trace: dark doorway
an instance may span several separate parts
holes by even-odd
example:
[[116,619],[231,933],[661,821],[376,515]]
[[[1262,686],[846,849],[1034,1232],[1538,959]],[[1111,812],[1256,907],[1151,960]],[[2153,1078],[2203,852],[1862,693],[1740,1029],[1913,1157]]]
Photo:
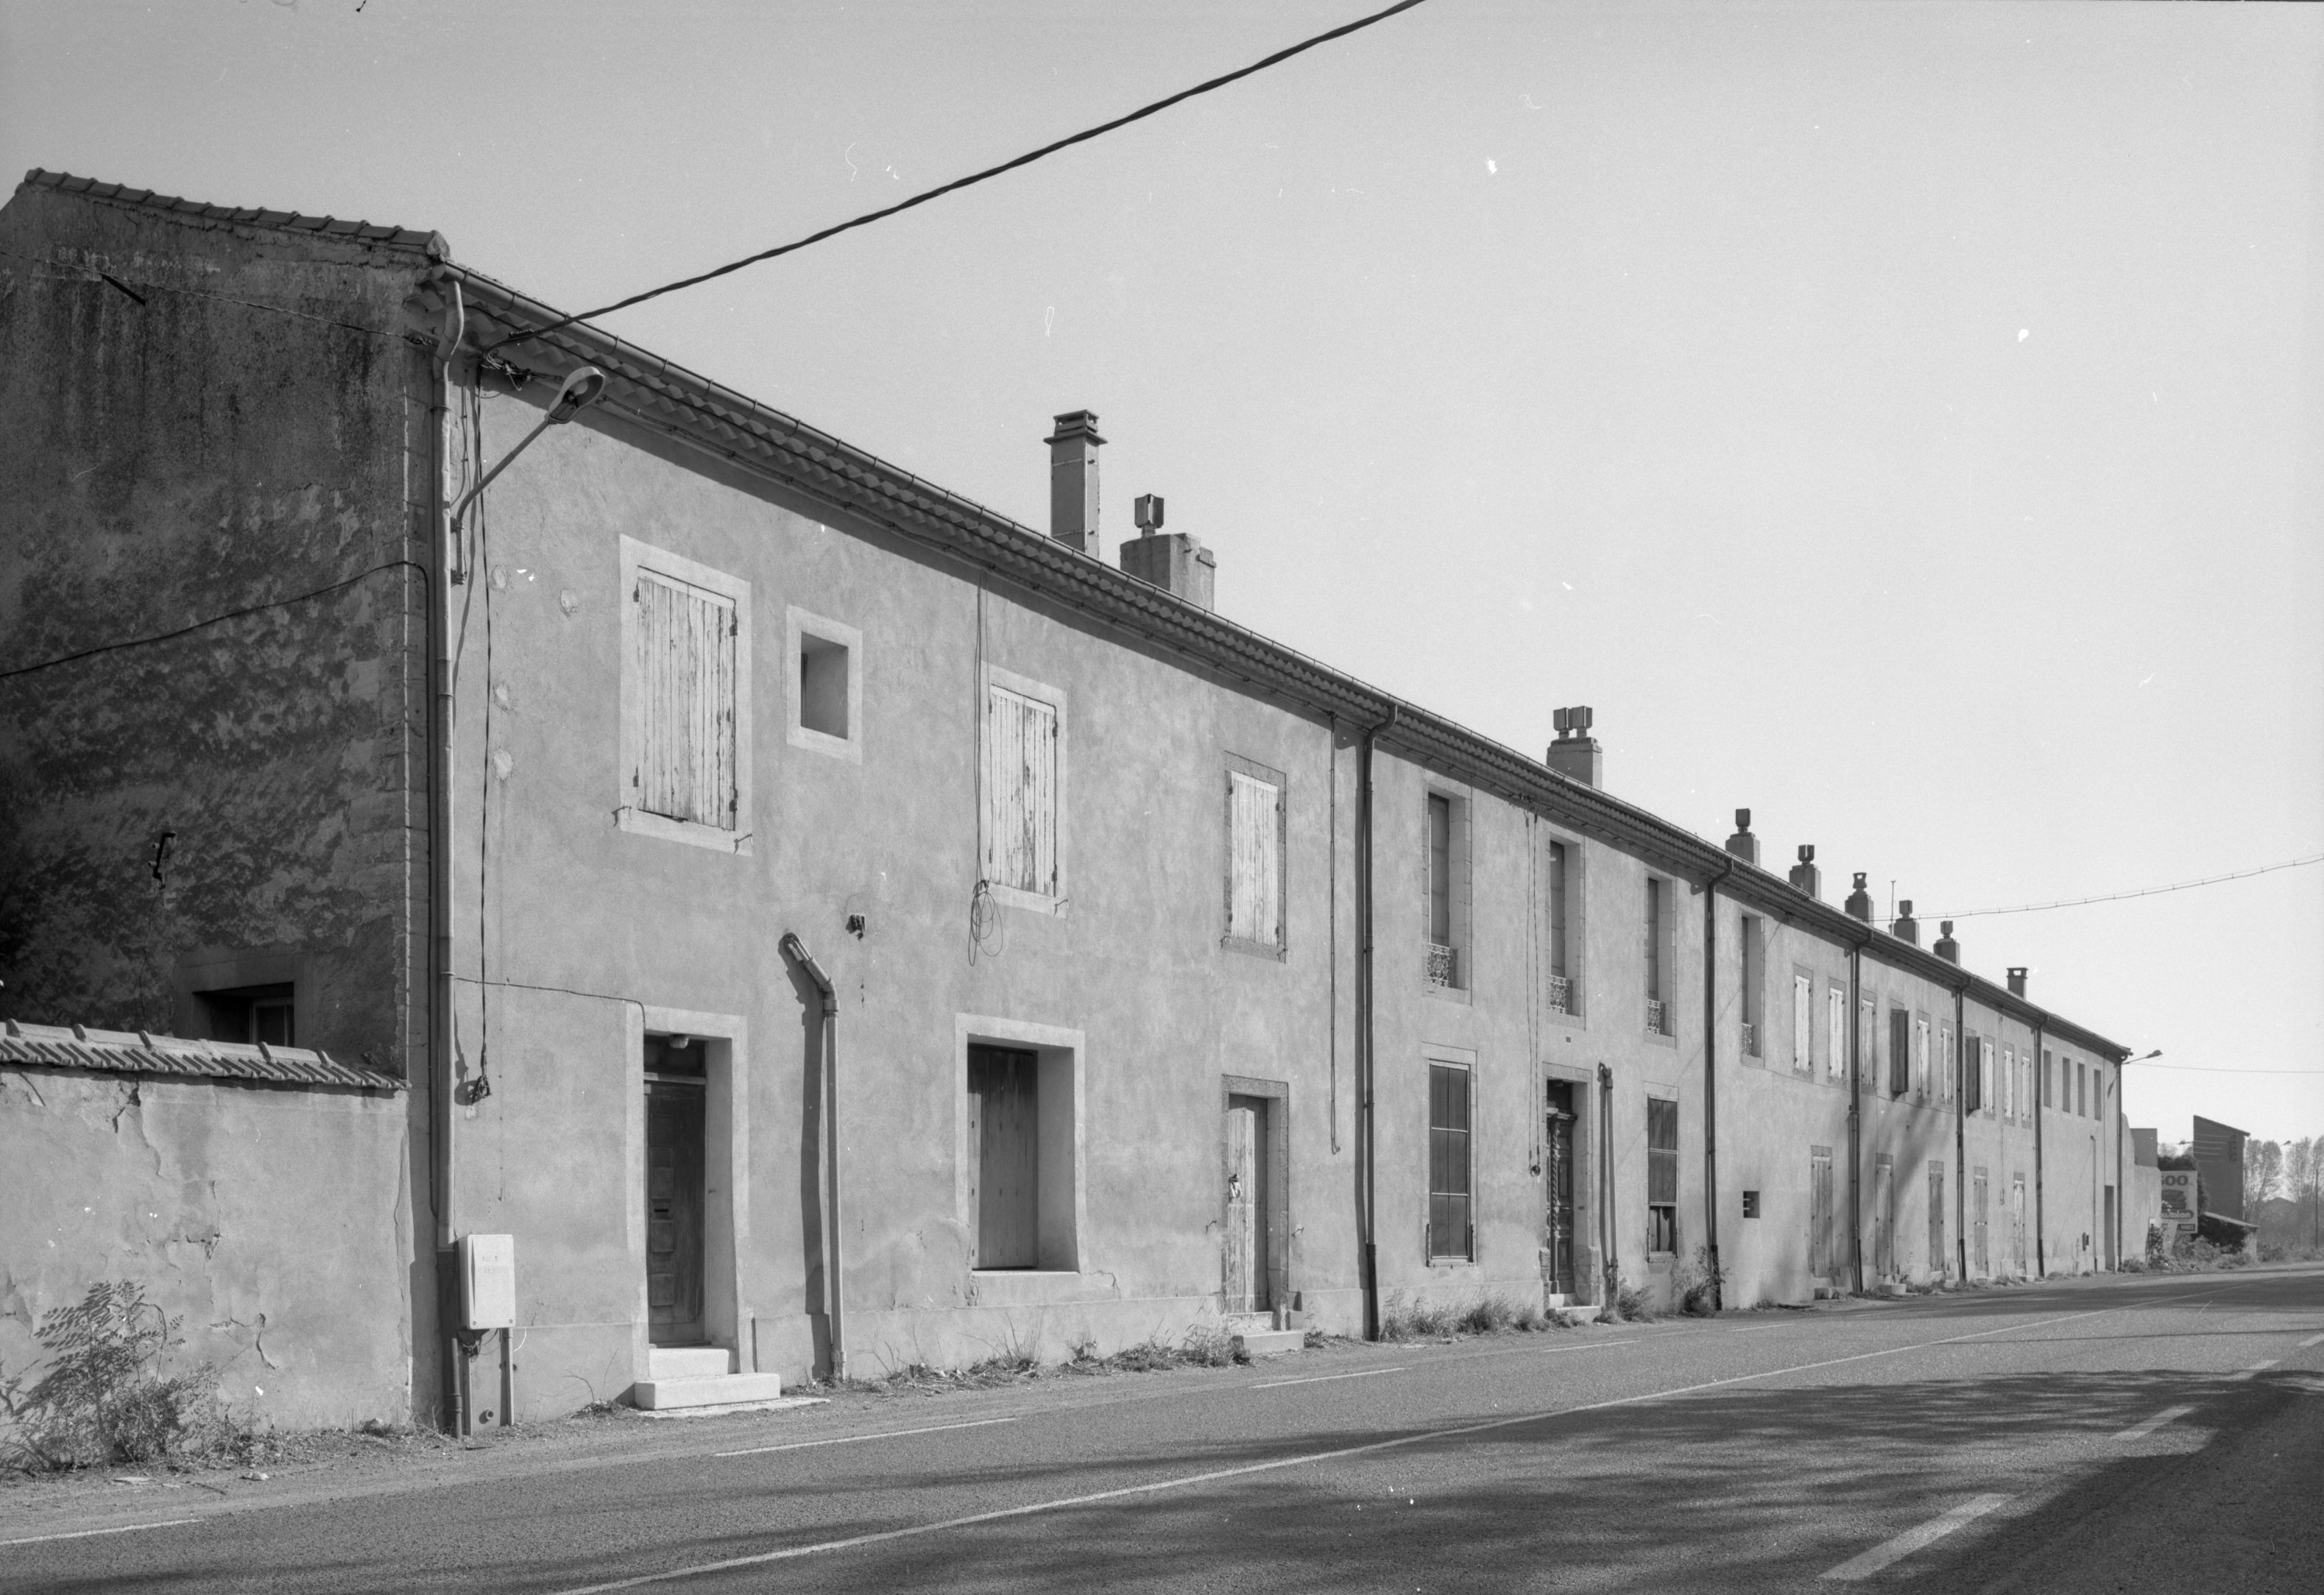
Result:
[[1578,1290],[1575,1274],[1573,1139],[1576,1120],[1572,1099],[1573,1087],[1566,1082],[1550,1082],[1545,1088],[1545,1253],[1542,1268],[1545,1293],[1570,1295]]
[[701,1042],[665,1036],[646,1037],[646,1153],[645,1183],[649,1340],[653,1345],[679,1346],[704,1344],[704,1267],[706,1049]]
[[975,1268],[982,1269],[1032,1268],[1038,1267],[1038,1074],[1037,1055],[1029,1050],[973,1046],[968,1050],[967,1138],[972,1157],[972,1201],[977,1215]]

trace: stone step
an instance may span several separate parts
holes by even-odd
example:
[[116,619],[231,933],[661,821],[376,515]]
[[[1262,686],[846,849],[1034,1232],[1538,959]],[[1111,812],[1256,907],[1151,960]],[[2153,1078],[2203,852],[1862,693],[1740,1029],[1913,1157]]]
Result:
[[1276,1330],[1256,1330],[1236,1332],[1234,1339],[1237,1348],[1246,1356],[1254,1360],[1301,1351],[1305,1341],[1305,1331],[1294,1329]]
[[650,1348],[649,1378],[659,1381],[678,1379],[722,1377],[735,1372],[733,1351],[724,1347],[703,1345],[677,1347],[657,1346]]
[[1250,1332],[1265,1332],[1274,1331],[1279,1327],[1272,1312],[1254,1312],[1250,1313],[1230,1313],[1222,1314],[1224,1327],[1229,1334],[1233,1335]]
[[652,1378],[637,1382],[630,1389],[631,1405],[647,1410],[733,1405],[773,1400],[781,1396],[780,1376],[773,1373],[731,1373],[714,1376]]
[[1569,1327],[1596,1322],[1603,1309],[1598,1305],[1554,1305],[1549,1311],[1549,1315],[1555,1321]]

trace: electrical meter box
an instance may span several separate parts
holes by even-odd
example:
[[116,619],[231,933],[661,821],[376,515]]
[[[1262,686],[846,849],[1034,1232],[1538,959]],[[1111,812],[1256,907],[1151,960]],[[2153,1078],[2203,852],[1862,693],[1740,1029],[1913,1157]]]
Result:
[[513,1324],[515,1299],[513,1237],[506,1234],[472,1234],[462,1237],[458,1243],[463,1285],[464,1328],[472,1331],[511,1328]]

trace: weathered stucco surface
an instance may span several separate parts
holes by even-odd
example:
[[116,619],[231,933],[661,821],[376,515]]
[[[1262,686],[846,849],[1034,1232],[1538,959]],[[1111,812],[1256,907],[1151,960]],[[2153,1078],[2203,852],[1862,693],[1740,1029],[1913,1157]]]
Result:
[[239,1416],[292,1428],[409,1419],[404,1103],[382,1093],[118,1078],[57,1070],[0,1068],[0,1166],[7,1222],[0,1226],[0,1365],[15,1373],[42,1367],[32,1332],[43,1313],[74,1304],[98,1279],[133,1279],[183,1327],[172,1369],[206,1362],[218,1370],[221,1395]]

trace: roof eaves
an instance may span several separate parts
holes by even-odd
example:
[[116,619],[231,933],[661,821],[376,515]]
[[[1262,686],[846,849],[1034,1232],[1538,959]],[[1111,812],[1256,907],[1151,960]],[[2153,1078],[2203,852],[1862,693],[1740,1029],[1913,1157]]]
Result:
[[153,191],[35,168],[28,171],[19,188],[41,188],[125,208],[152,212],[196,224],[262,229],[326,237],[373,246],[416,253],[434,262],[448,257],[449,245],[440,234],[325,216],[310,217],[293,212],[221,206],[159,194]]
[[0,1023],[0,1065],[65,1068],[115,1074],[189,1077],[227,1082],[299,1086],[321,1085],[398,1093],[406,1087],[402,1080],[372,1068],[344,1064],[319,1051],[259,1043],[239,1044],[131,1032],[30,1024],[10,1019]]

